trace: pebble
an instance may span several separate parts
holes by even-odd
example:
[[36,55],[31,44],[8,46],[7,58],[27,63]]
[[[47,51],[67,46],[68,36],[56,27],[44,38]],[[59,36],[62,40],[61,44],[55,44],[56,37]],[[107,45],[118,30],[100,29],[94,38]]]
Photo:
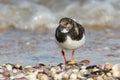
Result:
[[1,65],[0,68],[0,80],[114,80],[118,79],[119,80],[118,78],[120,78],[120,63],[118,64],[113,64],[109,63],[93,65],[87,65],[77,61],[71,61],[73,62],[69,62],[65,64],[61,63],[53,66],[41,64],[42,63],[35,65],[37,66],[33,66],[35,67],[29,65],[27,66],[22,66],[19,64],[9,64],[9,63]]
[[62,75],[62,80],[68,80],[69,79],[69,75],[66,73]]
[[16,64],[12,67],[15,69],[17,69],[22,70],[22,66],[20,64]]
[[119,64],[115,64],[112,68],[113,77],[120,77],[120,62]]
[[77,74],[75,73],[71,73],[70,78],[70,80],[76,80],[77,78]]

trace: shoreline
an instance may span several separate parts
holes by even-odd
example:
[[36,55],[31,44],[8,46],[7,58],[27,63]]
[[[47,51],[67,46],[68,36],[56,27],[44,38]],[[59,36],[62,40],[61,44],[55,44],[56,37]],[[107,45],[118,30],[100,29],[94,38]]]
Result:
[[0,80],[114,80],[119,79],[120,75],[120,64],[114,64],[114,65],[110,63],[101,64],[89,65],[79,62],[75,63],[67,63],[66,65],[62,63],[60,63],[56,65],[47,65],[40,63],[34,66],[29,65],[25,66],[23,66],[19,64],[9,64],[11,63],[2,64],[0,67]]

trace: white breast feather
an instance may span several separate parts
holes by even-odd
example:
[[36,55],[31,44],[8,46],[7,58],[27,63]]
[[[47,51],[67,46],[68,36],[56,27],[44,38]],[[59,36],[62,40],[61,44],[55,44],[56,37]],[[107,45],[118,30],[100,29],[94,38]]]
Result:
[[82,46],[85,42],[85,36],[84,33],[82,39],[78,41],[77,40],[73,40],[69,37],[71,36],[67,36],[67,40],[63,43],[61,43],[57,42],[57,43],[62,49],[69,50],[74,50]]
[[64,28],[61,32],[63,33],[67,33],[68,31],[65,29]]

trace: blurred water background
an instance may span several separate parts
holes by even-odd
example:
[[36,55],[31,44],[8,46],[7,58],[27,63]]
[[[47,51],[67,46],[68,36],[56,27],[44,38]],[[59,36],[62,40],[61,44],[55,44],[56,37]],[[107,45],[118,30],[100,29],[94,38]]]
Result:
[[[120,0],[0,0],[0,64],[7,63],[19,63],[24,65],[28,64],[32,64],[33,65],[39,63],[52,64],[56,64],[60,62],[64,62],[60,52],[60,48],[56,45],[54,36],[55,30],[55,29],[58,25],[59,20],[63,17],[69,17],[75,20],[84,26],[86,30],[86,43],[83,47],[79,48],[76,52],[75,58],[78,60],[89,59],[91,62],[91,64],[96,64],[108,62],[113,63],[118,63],[120,60],[120,7]],[[66,54],[70,60],[71,57],[71,51],[67,51]]]

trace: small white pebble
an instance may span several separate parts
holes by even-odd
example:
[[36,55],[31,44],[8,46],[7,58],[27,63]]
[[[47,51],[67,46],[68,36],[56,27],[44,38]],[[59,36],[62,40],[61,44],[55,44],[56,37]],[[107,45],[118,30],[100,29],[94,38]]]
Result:
[[81,66],[81,69],[86,69],[86,66]]
[[67,80],[69,77],[69,75],[65,73],[65,74],[62,75],[62,79],[66,79]]
[[12,71],[12,65],[8,64],[7,63],[6,68],[7,70]]
[[99,71],[99,69],[95,68],[94,67],[93,71]]
[[4,71],[1,67],[0,69],[0,73],[3,73]]
[[30,80],[36,80],[36,75],[33,73],[29,73],[28,78]]
[[50,71],[54,74],[55,72],[56,74],[56,68],[54,67],[52,67]]
[[89,73],[88,72],[88,70],[84,69],[80,70],[80,73],[85,74]]
[[105,63],[104,68],[109,70],[112,69],[113,65],[109,63]]
[[114,78],[115,77],[120,77],[120,63],[118,64],[113,65],[112,70]]
[[17,69],[13,69],[12,71],[13,73],[17,73],[19,71]]
[[111,77],[112,75],[113,74],[109,72],[108,74],[107,72],[107,76]]
[[70,76],[70,79],[75,80],[77,79],[77,74],[76,73],[72,73]]
[[32,68],[32,66],[30,65],[26,66],[24,67],[26,68]]

